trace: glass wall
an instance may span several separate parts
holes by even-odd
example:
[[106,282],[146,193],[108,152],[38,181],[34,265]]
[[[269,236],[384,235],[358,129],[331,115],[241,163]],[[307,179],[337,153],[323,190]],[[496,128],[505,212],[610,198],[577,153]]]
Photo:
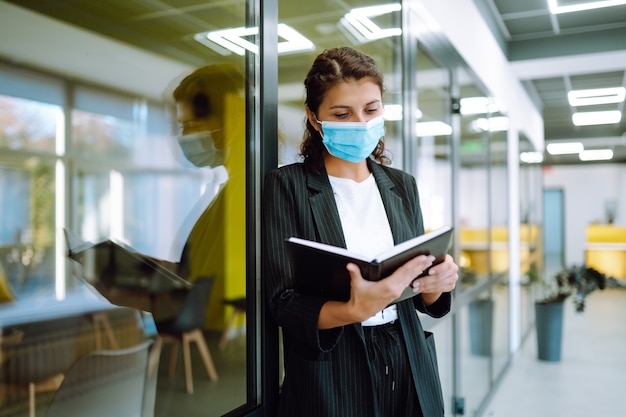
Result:
[[450,86],[450,70],[434,59],[430,53],[418,43],[415,67],[416,67],[417,105],[415,111],[417,118],[415,139],[410,138],[410,146],[408,150],[414,170],[413,174],[417,180],[426,231],[452,225],[452,145],[451,136],[452,130],[449,104],[451,99]]
[[[409,148],[405,151],[409,154],[407,170],[413,174],[417,181],[425,229],[432,230],[453,224],[452,213],[453,200],[452,181],[453,152],[451,115],[449,105],[451,97],[450,84],[450,70],[438,61],[433,56],[422,44],[418,42],[415,62],[416,106],[408,111],[414,111],[416,117],[415,136],[408,139]],[[449,407],[454,393],[454,376],[453,359],[454,352],[453,323],[450,319],[434,320],[421,316],[424,327],[435,334],[441,381],[445,407]]]
[[490,173],[490,133],[484,122],[489,116],[490,99],[488,94],[477,82],[465,67],[461,67],[456,70],[459,93],[460,132],[459,149],[459,227],[461,258],[461,291],[472,293],[466,305],[459,306],[458,320],[460,324],[460,392],[456,394],[464,400],[465,408],[469,415],[475,415],[491,387],[491,372],[493,349],[494,319],[494,309],[498,304],[495,298],[490,284],[494,265],[490,260],[494,250],[491,239],[491,208],[489,202],[492,191],[492,179]]
[[[248,121],[249,108],[255,108],[259,40],[252,36],[241,53],[230,52],[208,38],[211,29],[256,27],[254,4],[243,0],[218,5],[181,2],[142,4],[111,0],[95,3],[0,2],[0,22],[21,47],[0,50],[0,285],[3,294],[0,315],[2,374],[0,381],[0,416],[43,415],[61,379],[80,358],[101,349],[121,352],[146,340],[152,341],[146,388],[138,384],[135,399],[154,399],[145,416],[195,415],[216,416],[257,406],[260,389],[251,379],[257,377],[258,357],[250,353],[247,337],[248,310],[255,311],[256,300],[248,301],[248,293],[255,294],[254,266],[248,267],[250,245],[247,236],[246,197],[254,195],[250,179],[260,174],[247,170],[248,144],[261,136]],[[89,378],[103,377],[95,369]],[[124,377],[111,372],[107,377]],[[35,397],[29,400],[29,386]]]
[[496,381],[503,371],[509,360],[509,272],[510,268],[509,253],[509,204],[507,196],[509,188],[509,175],[507,153],[507,136],[508,124],[506,116],[496,110],[489,115],[490,130],[490,173],[491,191],[490,195],[491,231],[491,263],[492,267],[491,274],[493,281],[492,293],[494,301],[492,347],[492,356],[493,360],[491,376],[492,381]]
[[491,247],[490,242],[491,208],[489,204],[489,197],[492,191],[490,172],[490,131],[484,127],[489,114],[489,95],[476,82],[467,69],[461,67],[457,70],[460,95],[459,103],[461,116],[459,154],[460,154],[459,215],[460,240],[461,244],[462,288],[466,289],[478,283],[489,279],[493,266],[489,259]]
[[527,138],[522,133],[519,146],[520,156],[520,221],[521,264],[520,269],[522,279],[521,296],[521,331],[524,336],[533,329],[534,317],[534,300],[538,297],[539,285],[538,278],[543,270],[543,237],[542,220],[543,206],[542,202],[543,186],[543,173],[541,163],[543,157],[542,152],[537,152]]

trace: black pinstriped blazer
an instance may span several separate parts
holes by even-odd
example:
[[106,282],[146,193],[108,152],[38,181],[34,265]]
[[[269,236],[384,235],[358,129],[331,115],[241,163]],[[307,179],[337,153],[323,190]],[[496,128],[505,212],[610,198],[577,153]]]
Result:
[[[293,291],[293,281],[284,242],[290,235],[346,247],[333,192],[326,173],[316,175],[306,171],[303,164],[297,163],[272,170],[265,179],[263,199],[263,273],[262,277],[267,300],[273,317],[283,330],[285,354],[285,374],[277,413],[278,417],[383,417],[376,410],[375,398],[361,324],[355,324],[327,330],[317,330],[318,315],[325,299],[301,295]],[[445,415],[432,335],[424,332],[415,309],[435,317],[441,317],[450,311],[451,295],[447,293],[427,309],[419,295],[398,304],[398,313],[411,364],[411,371],[424,417],[437,417]],[[376,180],[396,244],[423,233],[423,223],[415,179],[406,173],[368,160],[368,165]]]

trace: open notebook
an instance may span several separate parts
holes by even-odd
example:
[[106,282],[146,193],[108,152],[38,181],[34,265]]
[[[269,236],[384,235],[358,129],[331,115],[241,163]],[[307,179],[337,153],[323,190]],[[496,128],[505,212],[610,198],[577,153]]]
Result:
[[[364,278],[373,281],[384,279],[409,260],[423,254],[436,256],[433,265],[442,262],[450,247],[453,228],[445,227],[419,236],[399,244],[373,258],[367,258],[351,252],[344,248],[293,237],[285,241],[290,258],[292,271],[295,282],[295,290],[303,294],[319,296],[337,300],[348,300],[350,295],[350,276],[345,266],[349,261],[358,265]],[[401,301],[416,295],[409,286],[395,302]],[[427,269],[422,275],[427,274]]]
[[171,292],[178,289],[190,289],[190,283],[171,270],[158,263],[158,261],[135,251],[123,243],[109,239],[95,243],[86,241],[68,229],[64,229],[68,250],[68,257],[78,262],[82,267],[79,276],[90,284],[112,303],[118,305],[141,309],[138,304],[140,300],[135,300],[127,295],[132,292],[137,292],[148,295],[156,295]]

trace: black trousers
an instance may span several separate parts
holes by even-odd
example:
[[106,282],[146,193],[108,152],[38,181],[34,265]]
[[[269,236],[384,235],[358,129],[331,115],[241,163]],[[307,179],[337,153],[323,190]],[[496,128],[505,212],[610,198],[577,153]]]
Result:
[[387,417],[423,417],[410,369],[406,347],[401,336],[401,327],[398,321],[376,326],[363,326],[373,381],[373,385],[377,394],[377,399],[380,415]]

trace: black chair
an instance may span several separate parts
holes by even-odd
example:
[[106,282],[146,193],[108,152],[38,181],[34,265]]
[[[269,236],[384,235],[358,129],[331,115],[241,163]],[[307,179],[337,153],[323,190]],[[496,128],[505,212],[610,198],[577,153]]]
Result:
[[156,326],[160,337],[164,343],[172,343],[172,348],[170,352],[170,365],[169,370],[170,376],[174,376],[176,365],[178,343],[182,344],[186,383],[186,389],[189,394],[193,393],[193,381],[190,351],[190,343],[195,342],[204,363],[209,378],[214,381],[218,381],[218,376],[202,332],[206,319],[206,308],[214,282],[214,277],[201,277],[196,280],[186,296],[177,317],[171,320],[156,322]]
[[54,396],[47,410],[45,417],[108,417],[112,416],[137,417],[152,417],[154,413],[154,391],[156,391],[156,366],[149,358],[153,340],[147,340],[140,344],[126,349],[94,351],[82,357],[72,365]]

